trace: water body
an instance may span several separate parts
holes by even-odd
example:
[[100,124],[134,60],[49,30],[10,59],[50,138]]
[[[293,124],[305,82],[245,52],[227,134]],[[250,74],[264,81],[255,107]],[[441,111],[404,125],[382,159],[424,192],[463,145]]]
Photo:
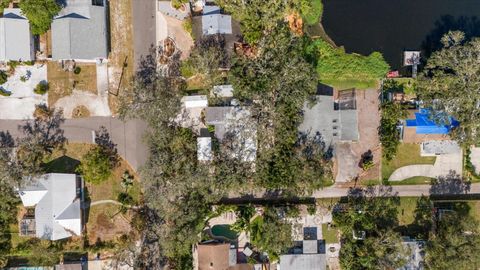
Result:
[[347,52],[354,52],[367,55],[375,51],[381,52],[393,69],[400,69],[402,65],[403,50],[422,50],[422,56],[427,56],[433,51],[438,50],[441,46],[439,41],[443,34],[451,30],[463,30],[468,37],[480,36],[480,0],[324,0],[324,11],[322,22],[326,32],[338,46],[344,46]]

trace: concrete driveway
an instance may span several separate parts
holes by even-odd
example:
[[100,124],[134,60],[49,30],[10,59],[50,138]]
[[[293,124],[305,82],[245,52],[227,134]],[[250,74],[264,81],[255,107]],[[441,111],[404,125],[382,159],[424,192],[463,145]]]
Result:
[[413,177],[417,176],[421,176],[433,178],[444,177],[452,174],[461,175],[463,170],[462,152],[459,153],[440,155],[437,156],[434,165],[411,165],[402,167],[394,171],[392,175],[390,176],[389,181],[401,181]]

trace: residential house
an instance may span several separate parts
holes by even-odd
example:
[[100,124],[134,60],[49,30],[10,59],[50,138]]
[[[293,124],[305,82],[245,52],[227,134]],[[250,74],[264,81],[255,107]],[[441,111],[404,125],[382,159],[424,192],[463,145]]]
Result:
[[203,7],[203,13],[201,17],[202,19],[202,35],[228,34],[232,34],[232,19],[230,15],[222,14],[219,6],[207,6],[209,5]]
[[230,244],[226,243],[210,242],[205,243],[201,243],[194,246],[193,249],[194,270],[264,270],[268,269],[266,265],[256,264],[252,265],[247,263],[237,263],[237,251],[236,247]]
[[108,47],[107,10],[105,0],[65,0],[65,6],[54,19],[51,26],[52,38],[52,60],[69,60],[90,61],[98,59],[106,59],[108,56]]
[[20,8],[6,8],[3,13],[3,17],[0,18],[0,61],[4,62],[13,61],[30,61],[35,59],[34,48],[34,41],[30,29],[29,21],[21,12]]
[[448,140],[449,136],[448,135],[453,128],[459,126],[459,122],[452,117],[444,117],[440,115],[438,119],[443,118],[446,120],[443,123],[435,121],[433,113],[430,109],[422,108],[418,110],[420,111],[414,113],[414,118],[408,119],[405,121],[405,125],[403,127],[403,134],[402,138],[405,143],[418,143],[431,140]]
[[224,146],[222,150],[228,152],[231,157],[236,158],[244,162],[253,162],[256,160],[257,142],[256,125],[251,117],[251,114],[248,108],[239,106],[227,106],[223,107],[209,107],[205,108],[205,124],[214,126],[214,135]]
[[299,127],[300,132],[312,136],[320,135],[326,144],[333,146],[336,142],[349,141],[347,142],[359,140],[358,123],[358,118],[356,106],[356,91],[352,90],[336,91],[330,88],[319,86],[313,105],[307,102],[304,106],[304,121]]
[[[83,226],[82,211],[82,200],[81,196],[83,185],[82,180],[74,174],[62,174],[52,173],[31,179],[31,184],[17,191],[25,208],[35,207],[33,221],[30,217],[27,224],[35,224],[33,233],[39,238],[50,240],[57,240],[81,235]],[[22,220],[21,225],[21,231],[24,223]]]

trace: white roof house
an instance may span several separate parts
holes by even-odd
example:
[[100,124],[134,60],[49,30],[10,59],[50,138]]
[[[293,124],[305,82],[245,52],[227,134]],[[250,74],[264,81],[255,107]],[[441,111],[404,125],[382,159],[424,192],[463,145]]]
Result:
[[197,140],[197,156],[199,161],[211,161],[212,159],[212,138],[210,137],[198,137]]
[[34,48],[33,37],[30,31],[30,27],[28,19],[22,14],[20,8],[6,8],[4,10],[3,17],[0,18],[0,61],[29,61],[34,60]]
[[35,207],[35,224],[36,236],[43,239],[53,240],[57,240],[70,237],[76,235],[82,235],[81,200],[79,196],[80,185],[75,174],[47,174],[33,179],[32,184],[18,191],[24,207]]
[[195,96],[186,96],[182,97],[181,101],[184,105],[185,108],[204,108],[208,107],[208,97],[205,95],[199,95]]

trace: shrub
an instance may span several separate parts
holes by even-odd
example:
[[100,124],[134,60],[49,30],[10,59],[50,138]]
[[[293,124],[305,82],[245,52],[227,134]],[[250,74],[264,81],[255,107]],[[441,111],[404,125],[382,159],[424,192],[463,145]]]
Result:
[[78,66],[75,67],[73,72],[75,73],[73,74],[77,74],[77,75],[81,73],[81,68]]
[[323,10],[323,5],[321,0],[301,0],[299,1],[300,7],[300,12],[304,19],[307,24],[312,25],[318,23],[322,16]]
[[133,197],[127,193],[123,192],[119,194],[118,195],[117,200],[124,205],[133,205],[134,203]]
[[25,76],[21,76],[20,79],[21,82],[26,82],[27,81],[27,77]]
[[38,83],[34,90],[34,93],[41,95],[46,94],[49,88],[49,84],[46,82],[41,82],[39,83]]
[[8,78],[8,76],[5,71],[0,70],[0,84],[3,84],[7,82]]
[[182,25],[184,30],[189,33],[192,38],[193,38],[192,21],[192,19],[190,18],[186,18],[188,19],[185,19]]

